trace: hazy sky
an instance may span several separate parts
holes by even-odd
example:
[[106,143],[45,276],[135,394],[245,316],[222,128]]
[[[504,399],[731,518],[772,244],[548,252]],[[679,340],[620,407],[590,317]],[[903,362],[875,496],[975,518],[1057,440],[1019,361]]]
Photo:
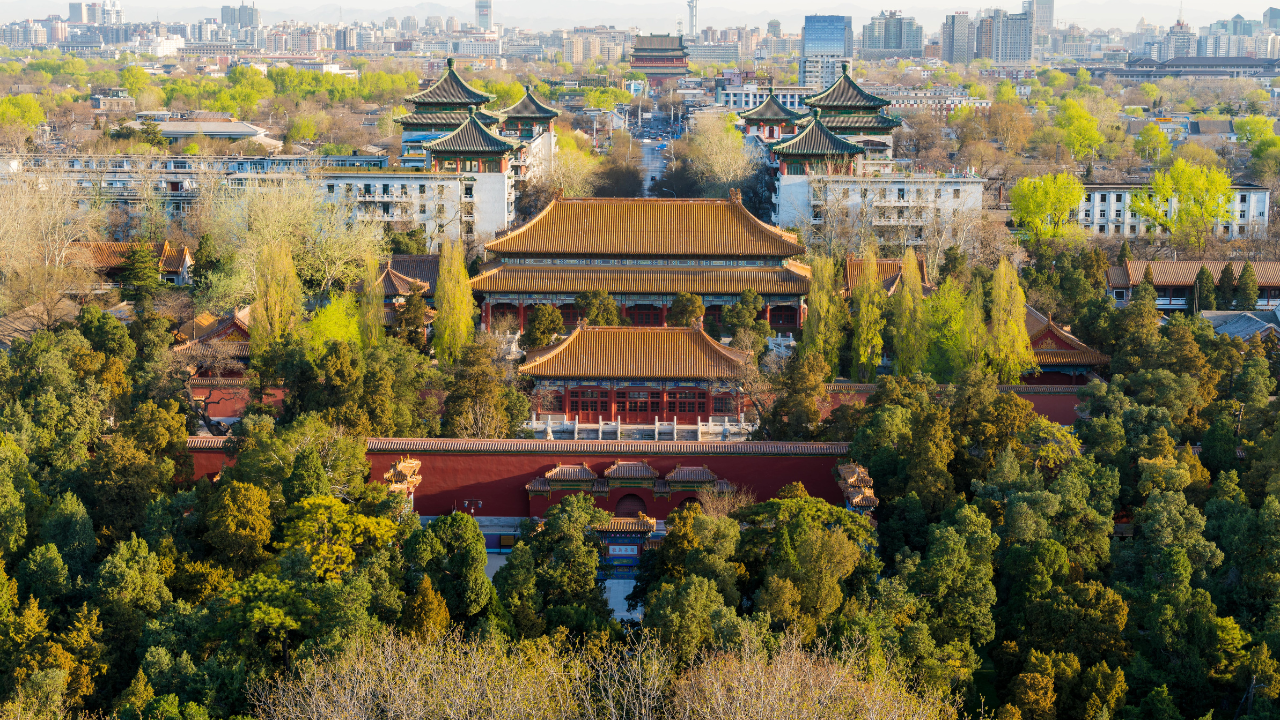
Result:
[[[799,32],[805,14],[852,14],[857,25],[883,9],[897,9],[916,17],[930,33],[937,31],[944,15],[957,10],[975,11],[983,7],[1000,7],[1017,13],[1021,0],[999,0],[981,5],[968,5],[947,0],[917,0],[897,7],[832,3],[822,0],[803,0],[785,3],[785,11],[779,12],[777,0],[701,0],[698,19],[699,26],[763,26],[771,17],[781,20],[784,32]],[[687,20],[687,8],[684,1],[620,2],[570,0],[493,0],[496,21],[536,29],[550,29],[587,24],[615,25],[620,28],[636,25],[648,32],[675,32],[677,20]],[[294,0],[256,0],[267,23],[286,19],[335,21],[339,19],[382,20],[389,15],[454,15],[465,21],[474,18],[474,4],[413,3],[379,0],[348,4],[307,5]],[[1068,0],[1057,4],[1055,19],[1075,22],[1086,27],[1119,27],[1130,32],[1141,17],[1166,27],[1176,20],[1180,9],[1176,3],[1128,2],[1109,0]],[[219,5],[184,5],[146,0],[137,3],[123,0],[128,21],[155,19],[189,22],[218,15]],[[1194,27],[1237,14],[1260,19],[1267,5],[1226,5],[1219,11],[1212,3],[1194,2],[1185,5],[1185,17]],[[7,21],[56,13],[67,15],[67,3],[48,0],[30,0],[22,2],[0,2],[0,19]],[[238,5],[240,0],[226,0]]]

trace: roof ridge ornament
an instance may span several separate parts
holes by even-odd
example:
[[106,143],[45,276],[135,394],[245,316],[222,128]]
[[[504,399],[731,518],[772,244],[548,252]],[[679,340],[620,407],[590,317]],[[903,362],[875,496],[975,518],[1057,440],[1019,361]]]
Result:
[[447,62],[447,66],[450,70],[454,69],[455,65],[455,60],[453,57],[449,57],[446,62]]

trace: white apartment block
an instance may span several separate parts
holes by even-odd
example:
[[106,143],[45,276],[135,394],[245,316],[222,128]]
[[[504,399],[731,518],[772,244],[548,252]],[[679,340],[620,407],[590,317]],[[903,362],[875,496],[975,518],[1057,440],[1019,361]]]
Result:
[[[1147,233],[1150,223],[1129,208],[1130,199],[1136,193],[1142,191],[1143,186],[1134,184],[1091,184],[1085,184],[1084,198],[1075,214],[1075,219],[1085,230],[1097,235],[1135,236]],[[1264,187],[1247,183],[1232,184],[1230,202],[1230,222],[1215,224],[1214,233],[1231,239],[1256,237],[1266,232],[1269,209],[1269,190]]]
[[[744,84],[716,89],[715,103],[729,108],[743,110],[758,106],[768,98],[770,90],[768,86],[756,84]],[[820,88],[805,86],[787,86],[772,88],[782,106],[801,112],[806,112],[803,99],[819,92]]]
[[837,213],[843,216],[839,221],[856,226],[870,226],[873,233],[883,241],[921,243],[930,227],[948,232],[953,222],[975,215],[982,210],[983,179],[974,173],[923,173],[886,171],[891,163],[859,160],[853,174],[811,174],[803,175],[781,174],[776,177],[773,222],[783,228],[822,224],[831,215]]

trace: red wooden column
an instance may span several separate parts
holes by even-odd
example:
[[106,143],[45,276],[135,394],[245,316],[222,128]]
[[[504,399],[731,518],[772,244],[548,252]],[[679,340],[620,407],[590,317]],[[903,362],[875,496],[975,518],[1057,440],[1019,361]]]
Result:
[[491,329],[491,305],[487,296],[483,304],[482,315],[482,324],[484,329],[487,330]]
[[660,306],[660,324],[663,328],[667,326],[667,312],[668,306],[664,304]]
[[525,305],[523,301],[518,302],[518,312],[520,332],[524,333],[525,320],[526,314]]
[[766,303],[764,310],[765,319],[766,323],[770,323],[771,328],[771,306]]
[[628,318],[627,311],[627,307],[624,303],[619,306],[619,319],[624,320]]
[[671,421],[675,418],[669,415],[668,394],[668,390],[664,387],[661,392],[661,399],[660,416],[663,422]]

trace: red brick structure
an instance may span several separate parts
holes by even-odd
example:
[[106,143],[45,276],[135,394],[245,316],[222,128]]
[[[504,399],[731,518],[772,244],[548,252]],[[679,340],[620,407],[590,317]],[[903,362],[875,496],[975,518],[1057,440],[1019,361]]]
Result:
[[[842,507],[846,499],[833,471],[848,452],[847,443],[590,441],[582,440],[487,440],[371,438],[368,442],[371,477],[381,478],[403,457],[421,461],[421,481],[413,491],[415,510],[426,516],[476,508],[475,516],[518,517],[542,516],[550,505],[573,492],[591,492],[598,506],[615,514],[641,514],[662,519],[684,501],[695,497],[704,484],[711,487],[720,480],[752,489],[761,500],[773,497],[786,483],[801,482],[809,493]],[[216,474],[229,461],[222,450],[225,438],[199,437],[188,440],[188,448],[195,458],[195,478]],[[536,479],[556,474],[557,466],[567,469],[576,466],[585,486],[529,490]]]

